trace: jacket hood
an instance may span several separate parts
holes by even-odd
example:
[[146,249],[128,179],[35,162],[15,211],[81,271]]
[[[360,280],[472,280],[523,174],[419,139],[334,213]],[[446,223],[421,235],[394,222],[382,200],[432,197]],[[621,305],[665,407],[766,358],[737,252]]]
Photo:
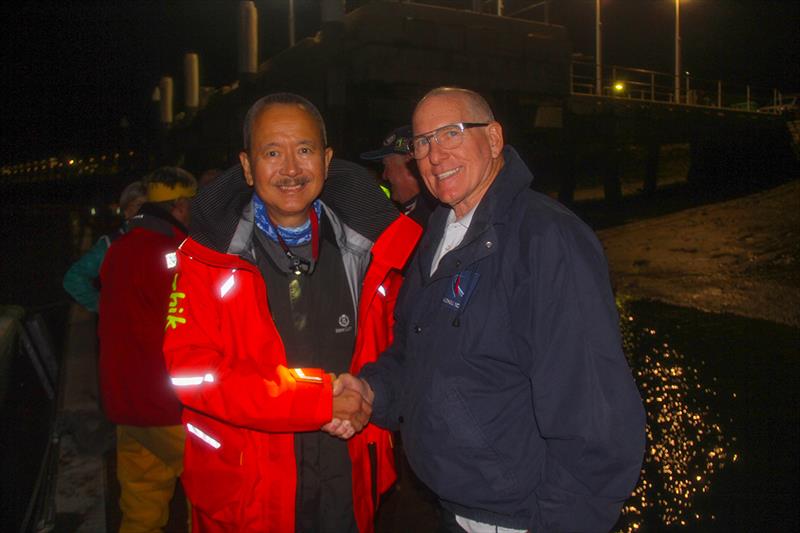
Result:
[[[370,241],[375,241],[380,234],[399,217],[399,212],[384,194],[368,171],[359,165],[340,159],[333,159],[330,164],[326,181],[320,198],[345,224]],[[246,183],[241,165],[237,164],[227,170],[199,192],[192,202],[190,237],[198,243],[221,253],[227,252],[243,211],[251,200],[253,191]]]
[[158,206],[151,203],[145,203],[140,209],[139,213],[126,222],[125,230],[123,233],[131,230],[135,228],[142,228],[157,232],[172,237],[177,231],[183,239],[189,232],[185,225],[178,220],[170,213]]
[[496,221],[508,214],[514,199],[519,193],[531,187],[533,175],[512,146],[506,145],[503,149],[502,153],[504,160],[504,165],[482,199],[476,211],[465,239],[466,240],[492,221]]

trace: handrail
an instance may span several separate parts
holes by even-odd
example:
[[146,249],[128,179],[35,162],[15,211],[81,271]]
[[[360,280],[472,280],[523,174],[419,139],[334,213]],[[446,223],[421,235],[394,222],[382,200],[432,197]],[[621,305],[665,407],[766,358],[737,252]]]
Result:
[[572,60],[570,67],[570,94],[575,95],[590,95],[595,97],[660,102],[668,102],[675,105],[695,107],[705,107],[776,115],[781,114],[782,93],[776,89],[768,89],[751,85],[744,85],[693,77],[687,74],[680,78],[680,94],[675,95],[675,74],[646,69],[612,65],[603,65],[601,94],[597,94],[596,66],[593,61]]

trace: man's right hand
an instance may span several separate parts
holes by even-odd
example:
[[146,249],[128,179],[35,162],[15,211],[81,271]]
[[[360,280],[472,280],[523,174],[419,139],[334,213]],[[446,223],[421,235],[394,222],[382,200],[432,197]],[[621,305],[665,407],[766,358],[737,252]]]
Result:
[[349,374],[343,374],[333,382],[333,416],[331,421],[320,429],[334,436],[344,439],[350,438],[367,424],[371,413],[371,401],[374,395],[367,383]]

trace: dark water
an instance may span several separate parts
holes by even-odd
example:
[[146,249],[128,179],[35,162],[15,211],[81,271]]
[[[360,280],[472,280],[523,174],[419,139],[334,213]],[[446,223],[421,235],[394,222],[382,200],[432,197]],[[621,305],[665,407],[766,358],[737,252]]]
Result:
[[625,347],[644,401],[648,419],[648,444],[642,478],[633,496],[625,505],[623,517],[618,525],[620,531],[797,531],[800,527],[797,503],[800,490],[800,413],[798,409],[798,386],[800,382],[800,329],[728,315],[718,315],[652,302],[629,302],[620,304]]

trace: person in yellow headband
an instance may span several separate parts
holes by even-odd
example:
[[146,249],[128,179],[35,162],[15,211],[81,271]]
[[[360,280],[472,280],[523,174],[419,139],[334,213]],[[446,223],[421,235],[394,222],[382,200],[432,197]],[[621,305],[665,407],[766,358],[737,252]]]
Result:
[[170,383],[164,364],[162,346],[166,316],[172,297],[172,285],[176,275],[176,250],[188,233],[190,201],[197,189],[196,179],[185,170],[175,167],[161,167],[142,179],[147,201],[129,223],[129,231],[110,246],[100,269],[99,328],[100,347],[99,368],[103,408],[108,418],[117,425],[117,476],[120,486],[121,532],[160,531],[165,527],[176,481],[182,472],[185,432],[181,423],[182,408],[173,390],[164,384]]

